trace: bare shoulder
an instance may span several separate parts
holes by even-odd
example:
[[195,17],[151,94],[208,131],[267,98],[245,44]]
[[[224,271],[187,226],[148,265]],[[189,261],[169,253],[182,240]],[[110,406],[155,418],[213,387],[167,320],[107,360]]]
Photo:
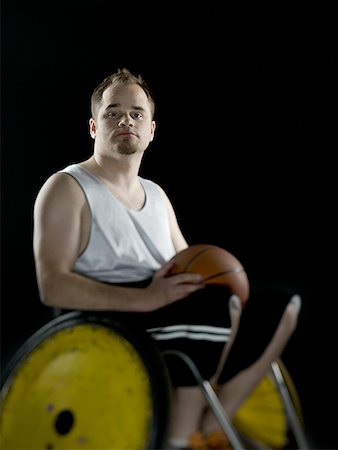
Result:
[[157,187],[159,190],[160,194],[162,198],[165,202],[166,203],[172,204],[171,203],[168,196],[166,192],[163,188],[162,186],[161,186],[157,183],[155,183]]
[[65,207],[70,204],[76,204],[80,206],[85,202],[85,197],[81,187],[75,179],[69,174],[62,172],[57,172],[50,176],[43,184],[37,195],[35,203],[35,208],[47,204],[57,206],[61,204]]
[[175,211],[171,201],[165,191],[161,186],[157,185],[159,189],[161,195],[166,206],[168,213],[169,224],[171,231],[171,235],[175,250],[179,251],[187,247],[188,245],[179,226]]
[[167,208],[168,212],[170,216],[175,215],[174,210],[174,208],[170,199],[165,190],[158,184],[157,184],[160,194]]

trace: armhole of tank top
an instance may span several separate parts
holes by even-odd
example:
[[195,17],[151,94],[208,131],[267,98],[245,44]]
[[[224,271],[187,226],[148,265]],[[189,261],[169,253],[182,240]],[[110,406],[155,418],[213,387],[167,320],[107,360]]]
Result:
[[85,200],[88,210],[89,217],[89,222],[88,235],[87,240],[82,251],[81,251],[77,257],[78,258],[80,258],[85,252],[89,245],[89,244],[91,237],[92,231],[93,213],[88,197],[83,187],[80,182],[76,177],[75,175],[69,172],[65,171],[61,171],[59,172],[64,173],[70,176],[77,184],[81,190],[84,196]]

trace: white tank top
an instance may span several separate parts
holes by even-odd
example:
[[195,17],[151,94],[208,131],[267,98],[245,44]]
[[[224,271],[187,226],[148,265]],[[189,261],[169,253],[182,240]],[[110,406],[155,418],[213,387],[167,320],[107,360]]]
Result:
[[60,171],[67,173],[74,177],[80,185],[87,199],[91,214],[91,223],[89,240],[86,248],[75,262],[74,271],[91,278],[106,282],[117,283],[140,281],[148,278],[176,253],[171,237],[167,210],[160,193],[157,185],[152,181],[139,177],[145,192],[145,204],[140,211],[131,210],[120,202],[94,174],[74,163]]

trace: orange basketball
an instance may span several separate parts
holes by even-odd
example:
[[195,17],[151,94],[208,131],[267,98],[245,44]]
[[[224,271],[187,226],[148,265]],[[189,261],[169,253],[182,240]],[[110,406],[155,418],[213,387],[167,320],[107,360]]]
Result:
[[198,273],[203,276],[203,284],[217,284],[226,286],[230,292],[237,295],[241,300],[243,306],[249,298],[249,283],[247,275],[241,263],[236,257],[226,250],[218,246],[205,244],[192,245],[176,254],[172,259],[173,265],[170,270],[169,275],[181,273]]

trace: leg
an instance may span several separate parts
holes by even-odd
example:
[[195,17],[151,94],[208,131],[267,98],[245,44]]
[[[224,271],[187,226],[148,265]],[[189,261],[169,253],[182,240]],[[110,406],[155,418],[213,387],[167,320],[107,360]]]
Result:
[[169,444],[171,448],[184,448],[189,446],[189,437],[199,429],[201,417],[203,413],[206,403],[205,398],[199,386],[194,386],[192,387],[179,387],[174,390],[172,402],[172,418],[170,430]]
[[[219,398],[228,416],[232,418],[243,402],[250,394],[262,378],[270,369],[273,362],[279,357],[297,325],[297,319],[300,307],[300,296],[293,296],[290,301],[285,310],[277,328],[271,340],[262,355],[252,364],[235,375],[222,386],[219,393]],[[211,411],[208,411],[204,418],[202,426],[203,432],[208,433],[219,429],[219,424]]]
[[231,334],[229,339],[224,348],[215,374],[210,381],[212,384],[216,384],[219,377],[223,369],[225,363],[238,331],[241,314],[242,310],[241,301],[237,295],[232,295],[229,299],[229,311],[231,322]]
[[[200,429],[201,420],[207,406],[205,397],[200,387],[195,386],[193,387],[180,387],[175,389],[173,393],[172,420],[170,430],[170,437],[169,442],[172,448],[181,448],[188,447],[189,443],[189,438]],[[230,338],[224,347],[216,373],[212,380],[216,381],[221,371],[231,347],[238,329],[241,312],[241,306],[239,298],[234,295],[229,298],[229,312],[231,320],[231,334]]]

